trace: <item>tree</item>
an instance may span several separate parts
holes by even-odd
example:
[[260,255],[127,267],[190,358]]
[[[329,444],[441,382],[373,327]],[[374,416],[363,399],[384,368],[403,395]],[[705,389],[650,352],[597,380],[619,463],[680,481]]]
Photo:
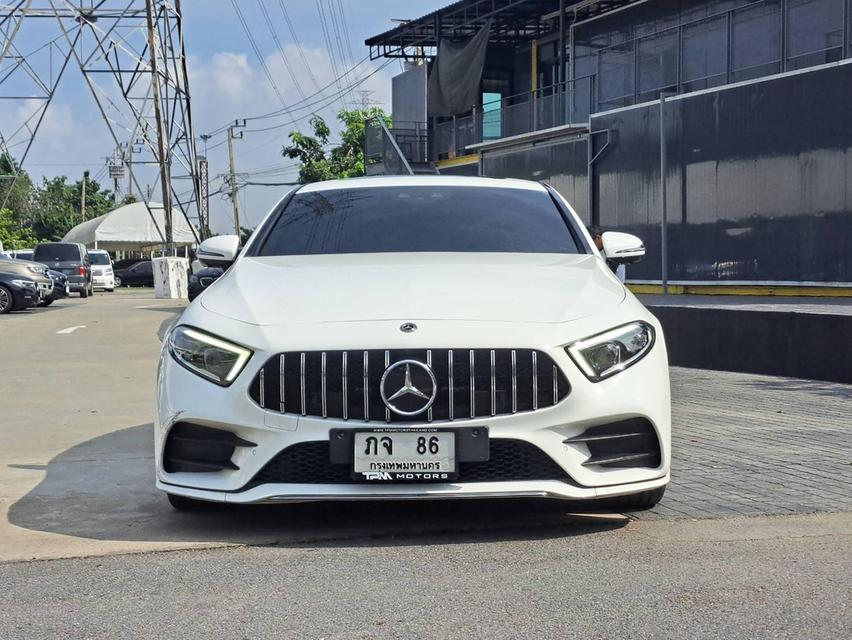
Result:
[[360,176],[365,174],[364,148],[365,126],[368,121],[382,118],[389,126],[390,120],[382,109],[373,107],[368,109],[342,110],[338,112],[337,118],[343,126],[340,144],[328,151],[331,129],[321,116],[313,116],[309,121],[313,135],[306,135],[296,131],[289,133],[291,144],[282,148],[282,155],[300,161],[299,180],[302,184],[324,180]]
[[3,153],[0,157],[0,207],[9,208],[11,217],[19,224],[23,225],[31,222],[33,185],[29,175],[19,167],[12,157]]
[[6,250],[29,248],[35,245],[38,241],[31,228],[27,227],[22,227],[13,217],[12,211],[6,207],[0,210],[0,245]]

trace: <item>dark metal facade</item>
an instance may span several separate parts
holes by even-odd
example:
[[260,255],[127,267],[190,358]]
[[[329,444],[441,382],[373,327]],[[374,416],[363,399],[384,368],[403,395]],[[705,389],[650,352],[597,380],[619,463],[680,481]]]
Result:
[[[670,100],[665,106],[668,273],[672,280],[788,281],[793,282],[852,282],[852,132],[847,105],[852,104],[852,63]],[[611,145],[593,166],[595,220],[603,227],[638,233],[646,243],[649,258],[629,269],[630,278],[659,279],[661,274],[660,243],[661,220],[659,106],[655,104],[592,117],[593,128],[615,131]]]

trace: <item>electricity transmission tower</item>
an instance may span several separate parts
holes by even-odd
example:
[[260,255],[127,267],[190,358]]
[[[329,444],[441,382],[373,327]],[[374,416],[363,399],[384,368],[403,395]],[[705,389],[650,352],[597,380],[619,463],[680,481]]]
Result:
[[[209,220],[203,219],[199,205],[201,188],[192,119],[180,0],[20,0],[0,2],[0,113],[20,114],[19,122],[8,124],[0,118],[0,153],[15,157],[19,167],[25,163],[57,88],[68,67],[78,67],[99,116],[111,136],[110,147],[122,146],[133,151],[132,166],[128,165],[130,185],[139,195],[144,193],[137,176],[146,170],[155,171],[162,197],[165,225],[161,228],[146,201],[150,217],[168,252],[173,248],[173,215],[184,215],[197,238],[209,228]],[[173,177],[190,178],[191,189],[185,180],[174,182]]]

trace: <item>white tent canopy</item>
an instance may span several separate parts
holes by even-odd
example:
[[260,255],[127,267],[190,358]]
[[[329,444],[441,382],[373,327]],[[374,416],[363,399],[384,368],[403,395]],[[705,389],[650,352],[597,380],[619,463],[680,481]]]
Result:
[[[75,226],[63,237],[63,242],[75,242],[84,244],[89,248],[128,251],[150,249],[163,245],[165,232],[165,216],[161,203],[149,202],[150,214],[142,201],[118,207],[108,213]],[[174,245],[179,246],[191,246],[197,244],[192,230],[182,213],[175,209],[172,217]],[[157,224],[152,221],[152,214]]]

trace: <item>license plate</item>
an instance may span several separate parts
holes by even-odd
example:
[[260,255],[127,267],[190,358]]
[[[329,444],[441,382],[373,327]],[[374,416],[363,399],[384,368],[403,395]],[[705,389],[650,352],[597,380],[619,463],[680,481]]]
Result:
[[379,430],[367,432],[358,432],[354,434],[353,478],[367,481],[390,482],[421,481],[444,481],[454,479],[457,473],[455,433],[451,432],[405,430],[407,431]]

